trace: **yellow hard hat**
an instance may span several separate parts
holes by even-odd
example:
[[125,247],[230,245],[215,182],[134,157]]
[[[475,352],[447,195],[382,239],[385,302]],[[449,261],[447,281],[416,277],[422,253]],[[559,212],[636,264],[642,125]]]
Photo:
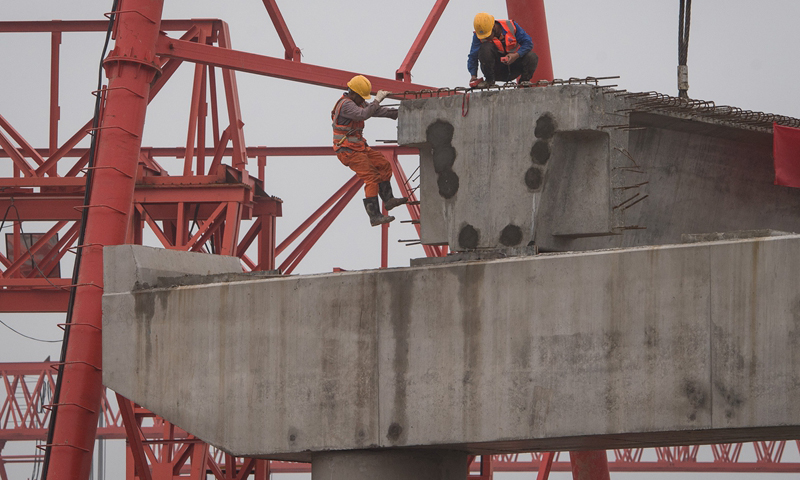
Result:
[[347,84],[348,88],[349,88],[356,93],[366,100],[371,98],[370,91],[371,93],[371,82],[367,78],[362,75],[357,75],[350,80]]
[[481,40],[485,39],[491,35],[494,27],[495,21],[493,16],[484,12],[482,12],[477,14],[474,18],[474,30],[477,37]]

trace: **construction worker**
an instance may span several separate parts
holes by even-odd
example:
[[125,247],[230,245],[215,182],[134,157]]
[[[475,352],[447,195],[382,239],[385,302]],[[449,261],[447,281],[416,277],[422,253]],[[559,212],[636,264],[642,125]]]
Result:
[[393,221],[395,217],[382,214],[378,199],[379,194],[387,211],[408,202],[406,197],[394,198],[390,181],[392,177],[392,168],[382,153],[371,149],[363,136],[365,120],[372,117],[386,117],[397,120],[398,110],[380,106],[381,101],[390,93],[386,91],[378,91],[373,101],[367,104],[366,100],[370,100],[371,84],[366,77],[359,75],[352,78],[347,84],[348,90],[336,103],[331,113],[333,129],[333,147],[338,159],[357,174],[365,183],[365,195],[364,204],[372,227]]
[[[491,14],[481,12],[474,17],[474,31],[471,48],[468,57],[467,67],[471,76],[470,87],[484,88],[494,85],[496,80],[511,81],[518,77],[520,86],[530,86],[530,81],[538,63],[538,56],[532,51],[533,43],[530,36],[513,20],[496,20]],[[481,81],[477,75],[478,63],[485,78]]]

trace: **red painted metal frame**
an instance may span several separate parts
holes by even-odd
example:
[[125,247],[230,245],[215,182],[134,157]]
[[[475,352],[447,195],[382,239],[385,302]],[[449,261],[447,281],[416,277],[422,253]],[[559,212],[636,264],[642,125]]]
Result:
[[[167,176],[148,149],[142,149],[134,202],[136,206],[134,226],[130,242],[141,237],[141,227],[146,223],[171,248],[185,247],[187,243],[181,239],[193,217],[179,214],[193,209],[197,220],[203,223],[214,209],[213,202],[228,202],[228,213],[221,223],[215,223],[210,237],[234,239],[237,235],[229,226],[237,228],[242,218],[254,218],[261,227],[255,235],[261,248],[256,263],[263,268],[274,268],[272,249],[262,247],[274,244],[274,217],[280,215],[280,200],[254,195],[258,183],[243,171],[244,148],[230,147],[214,134],[214,147],[197,147],[197,173],[192,167],[191,140],[186,148],[167,149],[169,155],[186,159],[184,173],[188,170],[191,178]],[[0,208],[7,212],[13,202],[12,214],[18,214],[17,222],[40,220],[73,222],[79,219],[85,181],[80,175],[87,158],[87,149],[74,147],[87,133],[92,122],[88,122],[59,149],[52,145],[47,149],[25,149],[36,153],[44,161],[30,177],[0,179],[0,186],[5,187],[0,197]],[[69,279],[21,278],[9,260],[0,255],[0,267],[7,269],[0,272],[0,310],[8,312],[66,311]],[[195,40],[219,38],[221,22],[200,20],[196,22],[170,21],[166,25],[188,27],[182,38]],[[204,145],[206,95],[195,83],[193,98],[192,113],[197,112],[198,145]],[[76,225],[72,225],[48,259],[55,265],[74,247]],[[163,64],[161,76],[152,87],[150,101],[182,62],[170,59]],[[79,159],[64,177],[45,177],[47,173],[54,175],[57,167],[70,157]],[[215,153],[214,163],[208,170],[214,174],[204,175],[202,153],[207,150]],[[222,157],[239,159],[240,172],[232,172],[221,164]],[[20,154],[15,147],[1,152],[5,159]],[[226,88],[228,105],[237,101],[231,88]],[[76,30],[86,26],[88,22],[78,22],[66,30]],[[216,98],[212,89],[212,111],[217,111]],[[27,145],[23,137],[14,131],[20,145]],[[238,113],[238,105],[228,106],[229,112]],[[165,223],[163,230],[153,226],[155,221]],[[241,217],[229,222],[237,208]],[[26,29],[40,30],[34,24],[25,24]],[[143,211],[148,212],[146,220],[138,222]],[[226,83],[231,87],[235,87],[235,79],[231,78]],[[22,228],[15,222],[16,239]],[[13,30],[4,23],[0,23],[4,31]],[[14,258],[20,255],[18,239]],[[42,22],[55,27],[63,27],[58,23]],[[54,72],[50,78],[54,83],[59,76]],[[230,251],[232,246],[223,242],[221,246]],[[242,251],[243,262],[252,263]],[[58,123],[51,120],[51,133]],[[169,231],[170,239],[165,238],[164,231]],[[194,130],[191,121],[189,139]],[[239,117],[235,123],[239,127],[242,123]],[[42,193],[34,193],[33,188],[39,188]],[[51,65],[58,65],[57,61],[51,59]],[[233,183],[225,177],[235,177]],[[3,126],[13,129],[6,121]],[[58,110],[51,104],[51,112]],[[231,201],[242,202],[232,206]],[[212,123],[219,124],[215,116]],[[50,89],[57,91],[57,84]]]
[[[228,465],[235,465],[238,472],[249,460],[230,457],[219,451],[202,443],[187,433],[123,398],[119,398],[105,389],[101,404],[104,417],[104,426],[98,429],[97,437],[110,440],[133,439],[140,453],[129,451],[129,456],[144,455],[150,464],[169,465],[174,473],[191,479],[193,465],[203,464],[202,454],[208,470],[221,472],[223,479]],[[702,446],[661,447],[653,449],[618,449],[609,463],[609,471],[648,472],[771,472],[800,473],[800,462],[786,461],[786,446],[792,445],[800,451],[800,442],[775,441]],[[55,362],[33,362],[29,363],[0,363],[0,463],[29,463],[42,460],[40,455],[31,455],[11,457],[2,456],[2,444],[11,441],[40,441],[45,440],[49,411],[45,406],[54,386],[56,377]],[[471,461],[471,479],[486,478],[486,472],[538,472],[537,480],[543,480],[548,471],[571,471],[571,461],[558,460],[562,453],[544,453],[496,455]],[[302,463],[271,461],[267,467],[274,473],[291,473],[310,472],[310,465]],[[743,461],[741,457],[745,444],[755,452],[756,461]],[[655,461],[642,460],[649,450],[649,457],[656,457]],[[134,468],[132,459],[128,468]],[[122,422],[125,417],[133,421]]]

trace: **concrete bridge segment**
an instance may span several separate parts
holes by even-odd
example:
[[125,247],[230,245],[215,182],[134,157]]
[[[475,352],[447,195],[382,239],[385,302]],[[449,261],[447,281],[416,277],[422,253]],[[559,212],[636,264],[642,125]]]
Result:
[[[104,382],[111,388],[209,442],[238,455],[309,461],[315,452],[402,447],[447,449],[473,453],[581,449],[796,438],[800,432],[800,269],[800,235],[753,239],[539,256],[425,267],[273,278],[179,286],[158,281],[164,271],[147,281],[144,265],[163,265],[162,255],[191,255],[133,246],[107,248],[109,285],[104,298]],[[184,263],[207,270],[221,267],[200,264],[218,257],[193,255]],[[121,279],[139,278],[139,286]]]

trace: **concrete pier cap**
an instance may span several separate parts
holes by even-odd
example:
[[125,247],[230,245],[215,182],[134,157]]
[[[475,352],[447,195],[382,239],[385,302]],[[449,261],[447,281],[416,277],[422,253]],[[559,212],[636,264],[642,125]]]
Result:
[[648,94],[624,93],[586,84],[471,92],[468,100],[462,95],[404,100],[399,109],[398,144],[420,148],[421,243],[436,245],[447,244],[453,253],[489,249],[518,249],[532,244],[545,253],[681,243],[681,235],[763,229],[800,232],[800,190],[774,185],[771,122],[759,125],[711,110],[707,112],[666,96],[665,109]]

